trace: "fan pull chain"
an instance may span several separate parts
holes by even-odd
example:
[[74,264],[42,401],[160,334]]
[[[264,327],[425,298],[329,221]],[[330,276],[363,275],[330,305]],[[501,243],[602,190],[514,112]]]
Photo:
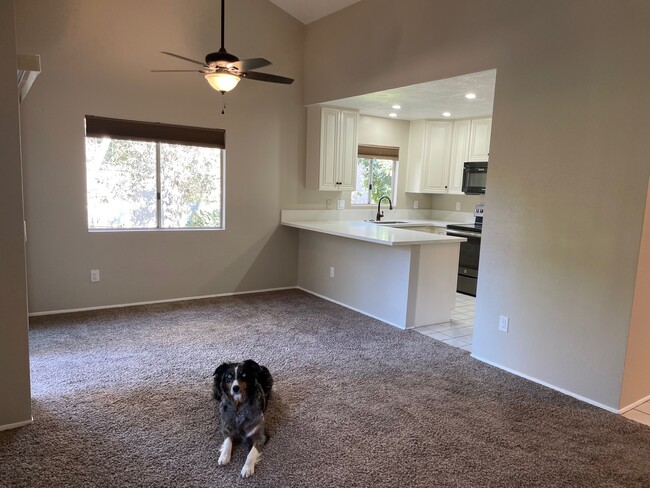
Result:
[[225,114],[226,105],[225,102],[225,97],[224,99],[225,92],[221,91],[222,103],[222,111],[221,113],[222,115]]

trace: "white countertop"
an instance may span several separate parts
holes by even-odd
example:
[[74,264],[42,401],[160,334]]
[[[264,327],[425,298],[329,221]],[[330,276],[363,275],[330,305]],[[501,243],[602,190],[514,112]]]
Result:
[[466,242],[464,238],[398,228],[393,225],[402,227],[413,226],[434,226],[443,227],[453,222],[426,220],[409,220],[398,224],[390,225],[378,224],[361,220],[345,221],[341,220],[335,221],[281,221],[282,225],[317,232],[391,246],[408,245],[422,245],[459,242]]

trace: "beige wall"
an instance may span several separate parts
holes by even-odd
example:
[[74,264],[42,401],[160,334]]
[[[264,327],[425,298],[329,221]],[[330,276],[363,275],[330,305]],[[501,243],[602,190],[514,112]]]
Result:
[[[474,348],[474,355],[615,410],[619,404],[649,171],[650,137],[650,98],[644,95],[650,83],[650,64],[642,62],[650,48],[650,4],[644,0],[632,0],[623,3],[612,0],[504,0],[409,1],[365,0],[306,27],[305,103],[316,103],[489,69],[497,68],[486,210],[489,214],[484,233],[477,303]],[[510,333],[497,331],[499,314],[510,316]],[[650,392],[638,390],[631,397],[644,397]]]
[[0,7],[0,104],[3,108],[0,114],[0,225],[2,229],[0,233],[0,398],[0,429],[29,421],[31,417],[30,384],[28,352],[28,336],[23,213],[18,95],[16,77],[16,57],[13,1],[2,1]]
[[[280,210],[296,202],[304,180],[305,114],[302,101],[303,25],[266,0],[241,0],[227,4],[225,48],[242,58],[264,57],[274,62],[266,71],[297,79],[291,86],[245,80],[226,97],[227,113],[221,116],[221,98],[198,73],[150,73],[150,69],[191,69],[195,66],[159,53],[166,50],[199,60],[219,47],[219,3],[212,0],[146,0],[134,2],[127,0],[16,0],[18,50],[41,55],[43,70],[22,107],[26,215],[29,238],[27,249],[30,313],[292,286],[296,284],[297,234],[279,226]],[[225,129],[227,145],[226,191],[226,231],[88,233],[86,222],[84,120],[85,114]],[[101,269],[101,282],[90,284],[89,269]]]

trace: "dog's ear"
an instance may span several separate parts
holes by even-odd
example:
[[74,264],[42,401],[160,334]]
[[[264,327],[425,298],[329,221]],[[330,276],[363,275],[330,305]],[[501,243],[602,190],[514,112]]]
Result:
[[222,397],[222,388],[221,386],[225,372],[228,370],[232,363],[222,363],[219,367],[218,366],[213,374],[214,378],[213,391],[213,396],[215,400],[220,401]]

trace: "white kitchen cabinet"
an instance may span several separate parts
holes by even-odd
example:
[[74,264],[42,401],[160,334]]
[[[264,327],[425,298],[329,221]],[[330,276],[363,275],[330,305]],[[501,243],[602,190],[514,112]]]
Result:
[[444,121],[429,121],[421,120],[411,122],[409,137],[409,151],[407,185],[406,192],[421,193],[437,193],[462,194],[463,163],[470,161],[488,161],[488,156],[491,131],[491,117],[470,120]]
[[468,161],[468,157],[470,138],[471,120],[460,120],[453,123],[451,153],[449,175],[448,193],[453,194],[462,194],[462,184],[464,163]]
[[449,166],[451,151],[452,131],[453,123],[441,121],[413,121],[410,128],[409,139],[409,152],[407,182],[407,191],[419,193],[446,193],[449,181]]
[[323,191],[351,191],[355,189],[356,183],[357,137],[358,112],[350,110],[331,107],[311,106],[308,110],[307,151],[307,187]]
[[483,118],[481,119],[475,119],[471,120],[471,126],[469,148],[468,158],[467,161],[474,161],[481,162],[488,161],[491,132],[491,128],[492,118]]

